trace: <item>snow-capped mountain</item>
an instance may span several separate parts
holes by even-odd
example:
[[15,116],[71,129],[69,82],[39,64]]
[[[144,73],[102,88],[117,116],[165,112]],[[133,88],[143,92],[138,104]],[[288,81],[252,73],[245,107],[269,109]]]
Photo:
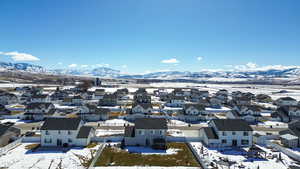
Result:
[[156,72],[144,74],[124,74],[117,70],[110,68],[104,67],[100,67],[92,69],[85,69],[87,68],[79,69],[63,69],[47,70],[41,66],[25,63],[12,63],[0,62],[0,71],[20,71],[34,73],[45,73],[49,74],[70,75],[74,75],[93,76],[109,78],[121,78],[136,79],[140,78],[145,79],[191,79],[216,78],[228,78],[226,79],[235,78],[296,78],[300,78],[300,67],[276,68],[267,69],[261,70],[246,70],[240,71],[236,70],[226,71],[208,71],[210,70],[196,72],[184,71],[170,71]]
[[48,71],[41,66],[25,63],[14,63],[0,62],[0,69],[3,70],[13,70],[24,71],[36,73],[44,73]]
[[108,78],[109,77],[116,77],[120,76],[120,71],[105,67],[97,67],[99,68],[89,69],[60,69],[52,70],[51,72],[55,73],[53,74],[57,74],[64,75],[62,74],[71,75],[82,75],[91,76],[104,77]]

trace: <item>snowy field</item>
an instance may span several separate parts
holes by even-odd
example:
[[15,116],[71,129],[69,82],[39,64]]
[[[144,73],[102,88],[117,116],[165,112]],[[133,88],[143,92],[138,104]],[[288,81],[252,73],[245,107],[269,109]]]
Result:
[[20,124],[32,122],[30,120],[26,120],[16,119],[3,119],[5,120],[0,120],[0,123],[13,122],[11,123]]
[[97,150],[98,146],[91,149],[87,148],[73,148],[66,153],[59,151],[40,151],[32,152],[25,149],[25,146],[31,143],[25,143],[27,144],[22,144],[14,149],[10,151],[6,154],[0,157],[0,168],[17,169],[46,169],[44,168],[53,169],[57,169],[60,164],[63,169],[85,169],[80,163],[79,157],[75,155],[84,156],[90,158],[92,149]]
[[[287,156],[285,154],[281,153],[282,158],[282,162],[275,159],[268,158],[266,159],[253,159],[255,158],[247,159],[244,155],[243,157],[242,152],[235,150],[226,150],[222,152],[219,151],[215,149],[209,149],[204,146],[199,142],[190,143],[200,156],[202,156],[209,161],[220,161],[220,158],[226,158],[230,161],[237,162],[230,168],[238,168],[238,166],[243,165],[247,169],[257,169],[258,167],[262,169],[275,169],[273,168],[280,169],[286,169],[290,168],[288,166],[292,164],[295,164],[295,162]],[[267,152],[268,156],[271,155],[277,155],[280,153],[276,152],[273,152],[267,148],[261,147],[263,150]],[[201,148],[203,146],[203,154],[201,154]]]
[[107,130],[101,129],[97,129],[96,132],[96,136],[107,136],[111,135],[124,134],[124,130],[113,130],[109,129]]

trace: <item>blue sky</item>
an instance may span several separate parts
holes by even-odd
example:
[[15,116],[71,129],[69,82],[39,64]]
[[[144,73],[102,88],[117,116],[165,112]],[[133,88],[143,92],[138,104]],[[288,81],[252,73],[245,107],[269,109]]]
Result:
[[300,0],[182,0],[63,0],[0,0],[0,61],[27,62],[44,66],[48,68],[90,68],[100,66],[106,66],[130,73],[140,73],[163,70],[198,71],[205,69],[224,69],[240,67],[247,68],[259,67],[271,65],[300,65]]

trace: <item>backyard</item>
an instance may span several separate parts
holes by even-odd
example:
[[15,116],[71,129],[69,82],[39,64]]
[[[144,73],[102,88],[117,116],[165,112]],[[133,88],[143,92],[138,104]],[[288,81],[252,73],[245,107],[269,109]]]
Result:
[[[199,165],[195,158],[185,143],[168,143],[168,148],[166,151],[160,150],[153,150],[149,153],[149,148],[140,147],[135,149],[128,147],[128,149],[122,149],[115,147],[107,147],[105,148],[97,161],[95,166],[178,166],[195,167],[199,167]],[[137,154],[132,151],[137,152],[136,150],[146,150],[144,151],[139,151]]]

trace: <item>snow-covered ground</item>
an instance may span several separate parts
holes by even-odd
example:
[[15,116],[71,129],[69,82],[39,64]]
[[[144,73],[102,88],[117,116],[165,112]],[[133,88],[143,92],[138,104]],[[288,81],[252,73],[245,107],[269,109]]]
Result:
[[[247,169],[257,169],[258,167],[264,169],[288,169],[288,166],[295,163],[294,161],[284,154],[282,152],[281,154],[283,161],[281,162],[274,159],[269,158],[265,159],[253,159],[255,158],[247,159],[244,155],[243,156],[241,151],[234,150],[232,149],[228,150],[224,150],[223,152],[219,151],[216,149],[209,149],[205,147],[202,143],[198,142],[192,142],[191,144],[192,146],[197,152],[200,156],[202,156],[209,161],[214,161],[212,160],[220,161],[220,158],[225,158],[229,160],[230,161],[236,162],[232,168],[238,168],[239,165],[243,165]],[[277,155],[280,153],[276,152],[273,152],[267,148],[261,147],[264,151],[266,151],[268,155]],[[203,151],[203,155],[201,153],[201,148]]]
[[6,154],[0,157],[0,167],[11,169],[45,169],[43,168],[56,169],[61,161],[61,167],[65,169],[82,169],[86,168],[82,166],[79,159],[76,155],[79,155],[87,157],[91,157],[91,149],[97,150],[98,146],[90,149],[88,148],[73,148],[65,153],[60,151],[53,151],[55,150],[49,151],[40,151],[32,152],[25,149],[25,146],[31,143],[25,143],[27,144],[22,144],[14,149],[10,151]]
[[177,129],[168,129],[168,131],[167,131],[170,136],[180,137],[184,137],[184,134],[181,130]]
[[181,149],[176,149],[170,148],[166,150],[156,150],[149,147],[131,146],[127,146],[126,149],[128,152],[135,153],[140,153],[146,155],[158,154],[159,155],[168,155],[175,154]]
[[264,126],[264,127],[268,126],[271,127],[272,125],[272,128],[287,128],[288,126],[288,124],[287,123],[272,121],[268,121],[264,122],[258,123],[259,126]]
[[0,120],[0,124],[1,123],[11,122],[17,124],[21,124],[31,122],[30,120],[26,120],[16,119],[3,119],[5,120]]
[[131,124],[131,123],[125,120],[121,119],[113,119],[109,120],[106,120],[106,121],[102,123],[102,125],[109,126],[123,126],[125,124]]
[[170,169],[174,169],[172,168],[177,169],[199,169],[199,167],[189,167],[181,166],[171,167],[167,167],[151,166],[128,166],[130,167],[122,166],[110,166],[108,167],[94,167],[94,169],[167,169],[165,168]]
[[106,136],[120,134],[124,134],[124,130],[110,130],[112,129],[105,130],[101,129],[97,129],[96,132],[96,136]]

